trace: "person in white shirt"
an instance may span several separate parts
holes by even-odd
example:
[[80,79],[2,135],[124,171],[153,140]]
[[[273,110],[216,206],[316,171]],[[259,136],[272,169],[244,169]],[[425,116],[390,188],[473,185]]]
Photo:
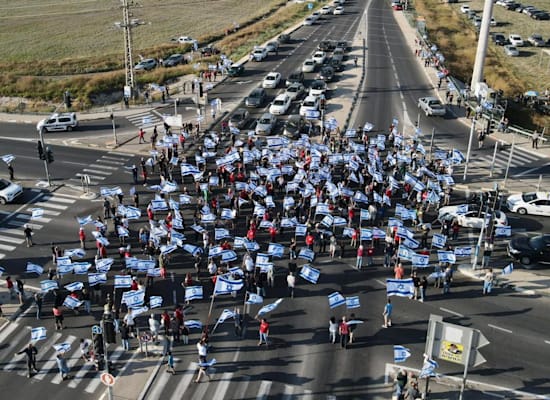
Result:
[[158,340],[158,334],[160,326],[160,322],[159,321],[155,319],[155,315],[151,313],[149,320],[148,319],[149,327],[149,328],[153,337],[153,341],[157,342]]
[[289,292],[289,296],[292,298],[294,297],[294,290],[295,288],[296,278],[292,272],[290,272],[287,277],[287,283]]
[[216,264],[212,258],[211,258],[208,265],[208,271],[210,275],[215,275],[217,272],[217,268]]

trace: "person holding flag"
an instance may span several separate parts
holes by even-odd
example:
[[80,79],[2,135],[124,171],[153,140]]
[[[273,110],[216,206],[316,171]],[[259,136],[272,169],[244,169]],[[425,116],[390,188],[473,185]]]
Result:
[[487,295],[491,293],[493,282],[495,278],[494,275],[492,268],[489,268],[485,275],[483,279],[483,295]]
[[16,354],[16,355],[25,354],[27,361],[27,377],[30,378],[31,376],[31,372],[39,373],[38,372],[36,365],[36,356],[38,352],[37,348],[32,344],[34,343],[29,343],[27,347]]

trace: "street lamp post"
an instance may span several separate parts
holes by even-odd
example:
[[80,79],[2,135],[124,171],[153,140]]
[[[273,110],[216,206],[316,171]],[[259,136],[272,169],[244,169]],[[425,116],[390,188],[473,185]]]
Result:
[[513,137],[511,148],[508,159],[505,175],[503,183],[503,187],[506,187],[507,180],[508,178],[509,170],[514,151],[516,134],[512,133]]
[[469,139],[467,152],[465,166],[464,168],[463,181],[465,181],[467,176],[468,165],[470,157],[472,143],[473,139],[473,135],[475,130],[475,126],[476,122],[474,118],[472,118],[472,124],[471,126]]
[[114,146],[117,147],[118,145],[116,130],[116,126],[114,117],[114,113],[115,112],[111,111],[110,118],[112,122],[112,126],[114,139]]
[[46,157],[47,147],[44,141],[44,137],[43,132],[44,134],[44,129],[42,126],[39,131],[39,137],[41,145],[45,155],[44,160],[44,165],[48,186],[51,186],[51,182],[48,164],[47,155]]

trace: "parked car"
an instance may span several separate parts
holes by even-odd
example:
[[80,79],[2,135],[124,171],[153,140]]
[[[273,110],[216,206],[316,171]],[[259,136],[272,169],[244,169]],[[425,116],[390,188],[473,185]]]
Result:
[[286,89],[285,93],[291,100],[295,100],[299,99],[303,96],[305,92],[305,88],[302,84],[298,82],[294,82]]
[[291,41],[291,37],[290,34],[282,34],[278,36],[277,41],[282,44],[286,44],[290,42]]
[[462,5],[460,8],[461,13],[466,14],[471,10],[470,6],[468,5]]
[[392,1],[391,6],[394,11],[398,11],[403,10],[403,6],[401,2],[399,1]]
[[470,9],[466,14],[468,18],[468,19],[472,19],[476,17],[477,15],[476,11]]
[[446,112],[446,109],[437,98],[433,97],[424,97],[419,99],[418,103],[418,107],[424,112],[426,116],[445,116]]
[[520,55],[519,51],[515,46],[511,45],[505,45],[504,48],[505,53],[507,56],[516,57]]
[[39,132],[42,128],[45,132],[56,131],[71,131],[77,128],[79,124],[77,118],[76,113],[73,112],[69,113],[56,113],[52,114],[49,118],[43,119],[37,123],[37,129]]
[[490,26],[496,27],[497,25],[498,27],[498,23],[494,17],[492,17],[490,21]]
[[229,127],[234,127],[239,129],[243,128],[246,124],[249,118],[249,113],[246,109],[242,108],[238,108],[231,116],[228,123]]
[[301,116],[297,114],[292,114],[294,115],[290,115],[284,125],[283,131],[283,135],[288,137],[292,139],[296,139],[300,137],[300,135],[309,133],[311,127],[311,123]]
[[4,205],[11,202],[17,198],[17,197],[23,193],[23,189],[22,186],[12,182],[6,179],[0,178],[0,204]]
[[550,15],[548,12],[544,11],[540,11],[531,14],[530,17],[536,20],[550,20]]
[[265,89],[269,88],[273,89],[277,87],[280,83],[281,79],[281,74],[278,72],[274,72],[272,71],[267,74],[262,83],[262,87]]
[[294,83],[303,83],[304,79],[304,73],[301,71],[295,71],[288,75],[287,80],[286,78],[285,85],[288,86],[289,86]]
[[322,95],[326,95],[327,87],[327,85],[325,81],[320,79],[317,79],[312,82],[309,89],[309,96],[313,96],[317,97]]
[[244,65],[240,64],[233,64],[228,68],[227,73],[227,75],[231,77],[234,77],[242,75],[244,73],[245,69]]
[[[445,220],[450,221],[456,220],[460,226],[481,229],[483,223],[489,219],[487,214],[483,211],[480,212],[479,207],[472,205],[459,205],[455,206],[445,206],[440,208],[438,212],[438,220],[441,221]],[[495,211],[494,216],[494,220],[495,226],[507,226],[508,222],[506,215],[500,211]]]
[[329,6],[330,5],[326,5],[321,8],[320,13],[323,15],[327,15],[332,13],[333,11],[333,7]]
[[180,43],[185,44],[192,44],[197,41],[196,40],[188,36],[181,36],[176,40]]
[[544,234],[531,237],[523,236],[512,238],[508,245],[507,252],[509,256],[518,261],[526,268],[530,268],[535,263],[543,263],[545,264],[550,263],[550,234]]
[[275,41],[270,41],[265,46],[268,53],[278,53],[279,43]]
[[506,44],[507,44],[507,40],[504,34],[498,33],[496,33],[492,36],[493,40],[493,41],[496,45],[503,46]]
[[283,93],[276,96],[269,108],[269,112],[274,115],[281,115],[286,114],[291,105],[291,101],[290,97],[286,94]]
[[201,55],[205,57],[207,57],[219,54],[220,52],[220,50],[215,47],[211,45],[203,47],[200,50]]
[[536,47],[544,47],[546,44],[542,36],[539,34],[533,33],[528,39],[528,40],[531,44],[532,45]]
[[338,6],[337,8],[336,6],[333,12],[334,15],[343,15],[344,13],[344,7],[342,6]]
[[319,42],[318,46],[318,50],[322,51],[327,52],[331,51],[336,48],[336,42],[332,40],[323,40]]
[[265,89],[261,88],[255,88],[248,96],[245,100],[245,105],[248,107],[262,107],[266,100],[267,96]]
[[306,117],[308,111],[318,111],[319,109],[319,97],[317,96],[307,96],[303,101],[299,111],[300,116]]
[[325,62],[326,58],[326,53],[322,51],[317,51],[313,54],[312,58],[314,62],[318,65],[322,65]]
[[273,114],[269,113],[264,113],[257,121],[255,131],[257,135],[270,135],[275,127],[277,119]]
[[304,19],[303,25],[306,26],[311,26],[315,23],[315,19],[310,16]]
[[157,65],[157,61],[156,60],[152,58],[147,58],[149,59],[144,59],[139,62],[139,63],[135,65],[134,70],[139,71],[146,71],[154,69]]
[[178,54],[173,54],[168,57],[163,63],[164,67],[171,67],[176,66],[180,64],[185,63],[184,55],[182,54],[176,53]]
[[331,82],[334,78],[335,71],[333,67],[329,66],[323,66],[320,71],[318,75],[318,79],[320,79],[326,82]]
[[314,72],[314,71],[316,67],[316,62],[312,59],[307,59],[303,62],[302,67],[302,72],[306,73],[309,72]]
[[259,62],[264,60],[268,55],[267,49],[264,47],[257,47],[253,50],[252,55],[253,60]]
[[513,46],[520,47],[524,46],[524,42],[520,35],[516,34],[510,34],[508,39],[509,39],[510,44]]
[[477,28],[480,28],[481,26],[482,18],[478,16],[474,17],[472,21],[473,21],[473,25]]
[[527,193],[516,194],[508,196],[506,203],[508,210],[512,212],[516,212],[522,215],[529,214],[533,215],[550,216],[550,193],[542,192],[529,192]]

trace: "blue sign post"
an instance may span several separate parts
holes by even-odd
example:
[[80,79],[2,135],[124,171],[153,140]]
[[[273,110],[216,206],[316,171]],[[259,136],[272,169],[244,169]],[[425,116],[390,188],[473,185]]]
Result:
[[98,325],[94,325],[92,328],[92,334],[102,334],[102,328]]
[[313,3],[308,3],[308,8],[309,10],[313,9]]

